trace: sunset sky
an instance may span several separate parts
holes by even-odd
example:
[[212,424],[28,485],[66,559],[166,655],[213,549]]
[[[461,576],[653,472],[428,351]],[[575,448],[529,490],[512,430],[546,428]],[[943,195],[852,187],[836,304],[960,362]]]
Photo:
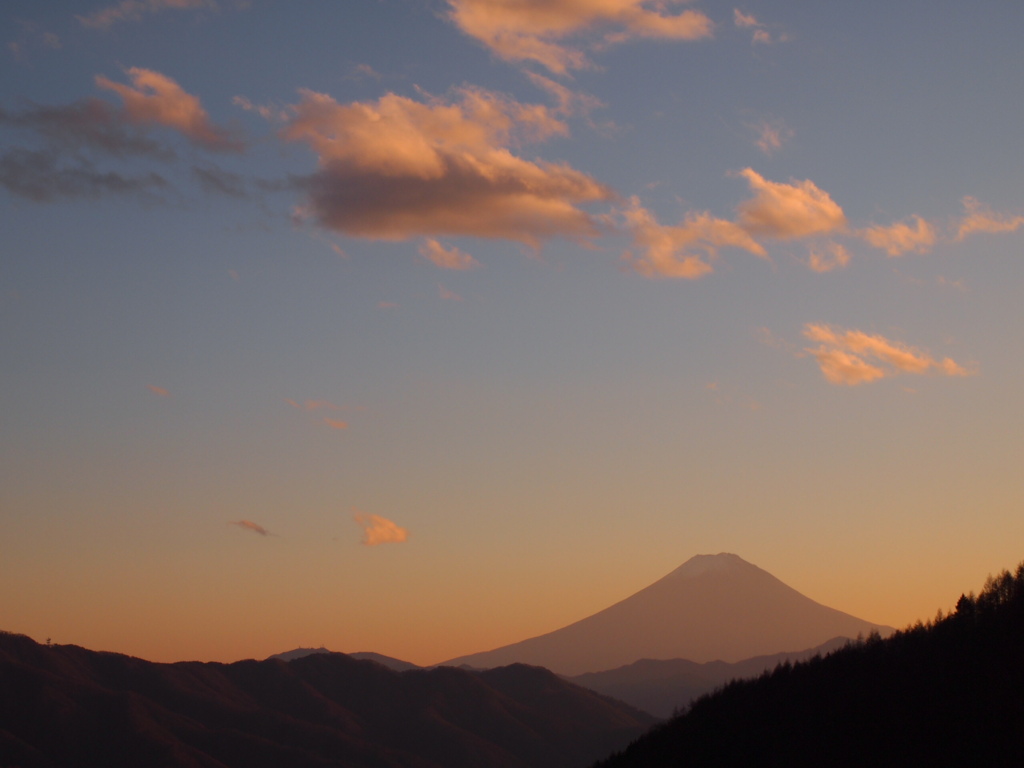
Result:
[[0,18],[0,629],[158,660],[259,658],[302,645],[384,653],[424,665],[513,642],[572,623],[638,591],[698,553],[734,552],[817,601],[874,622],[901,626],[951,608],[959,595],[1024,558],[1024,196],[1023,3],[929,1],[829,3],[620,0],[350,0],[310,3],[252,0],[5,1]]

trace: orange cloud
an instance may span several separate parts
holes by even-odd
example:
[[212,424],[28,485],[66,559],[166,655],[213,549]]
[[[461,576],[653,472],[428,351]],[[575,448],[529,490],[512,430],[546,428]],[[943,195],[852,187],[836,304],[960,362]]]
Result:
[[557,235],[580,239],[594,236],[599,232],[594,218],[576,206],[580,203],[612,199],[613,192],[590,177],[564,164],[525,160],[511,152],[511,145],[569,133],[566,125],[542,105],[528,105],[482,89],[461,88],[455,100],[430,99],[425,103],[391,93],[375,102],[340,104],[329,96],[305,90],[281,136],[287,141],[305,141],[319,157],[319,171],[308,180],[308,202],[304,209],[325,227],[359,237],[392,240],[435,234],[464,235],[515,240],[535,247],[543,240]]
[[936,236],[934,229],[929,223],[919,216],[911,217],[917,223],[913,227],[905,222],[898,222],[888,227],[874,226],[861,230],[858,234],[866,241],[873,246],[886,251],[889,256],[898,256],[908,252],[926,253],[930,251],[935,244]]
[[240,151],[243,144],[223,129],[213,125],[197,97],[185,92],[173,79],[154,71],[134,67],[127,70],[133,85],[127,85],[116,83],[101,75],[94,77],[98,86],[118,93],[124,101],[125,115],[130,122],[138,124],[156,124],[174,128],[183,134],[191,141],[212,150],[227,151]]
[[408,537],[408,531],[390,520],[374,514],[368,514],[356,511],[353,517],[356,523],[363,527],[363,538],[362,543],[367,546],[375,546],[386,543],[398,543],[406,541]]
[[105,29],[120,21],[138,21],[147,13],[154,13],[165,10],[183,10],[197,8],[217,9],[217,3],[212,0],[122,0],[122,2],[98,10],[84,16],[76,16],[79,22],[85,27]]
[[995,233],[1012,232],[1024,225],[1024,216],[1008,216],[991,212],[975,198],[968,196],[962,200],[966,212],[959,225],[956,240],[962,240],[969,234],[976,232]]
[[599,0],[595,2],[576,0],[448,0],[451,19],[462,31],[486,45],[496,56],[509,61],[534,61],[559,74],[589,66],[589,60],[582,49],[563,44],[563,40],[605,29],[600,39],[603,43],[617,43],[636,38],[651,38],[675,40],[694,40],[711,36],[714,25],[704,13],[689,8],[675,15],[666,13],[666,6],[681,0]]
[[715,218],[708,212],[688,214],[679,226],[660,225],[652,213],[641,206],[638,198],[632,197],[631,206],[622,213],[634,243],[642,252],[639,257],[627,252],[623,258],[635,270],[648,277],[664,276],[691,279],[699,278],[713,271],[712,262],[717,256],[719,247],[737,247],[759,256],[766,256],[765,250],[744,230],[731,221]]
[[312,411],[320,409],[340,410],[339,406],[328,400],[318,400],[306,399],[302,404],[292,399],[286,399],[285,402],[293,407],[303,409],[307,411]]
[[804,349],[815,357],[823,374],[830,383],[853,386],[900,373],[924,374],[933,371],[952,376],[966,376],[972,373],[948,357],[939,361],[926,352],[885,338],[855,330],[836,330],[827,325],[806,324],[802,335],[811,341],[819,343],[818,347]]
[[440,268],[458,270],[464,270],[480,266],[478,261],[472,256],[462,251],[456,247],[446,248],[433,238],[427,238],[419,249],[419,253]]
[[747,180],[756,197],[740,204],[737,209],[739,214],[738,224],[751,234],[780,239],[792,239],[843,230],[846,226],[846,219],[841,207],[832,200],[830,196],[809,180],[795,181],[790,184],[768,181],[749,167],[738,173]]
[[264,536],[272,535],[269,531],[262,526],[254,522],[247,520],[241,520],[237,521],[230,521],[229,524],[237,526],[242,529],[248,531]]
[[153,393],[162,397],[169,397],[170,393],[167,389],[152,384],[148,384],[147,387]]
[[809,260],[808,265],[814,272],[824,273],[837,268],[845,267],[849,263],[850,255],[844,246],[833,241],[829,241],[823,244],[812,246],[809,250]]
[[347,422],[341,420],[324,417],[323,420],[325,424],[333,429],[342,430],[347,428],[348,426]]

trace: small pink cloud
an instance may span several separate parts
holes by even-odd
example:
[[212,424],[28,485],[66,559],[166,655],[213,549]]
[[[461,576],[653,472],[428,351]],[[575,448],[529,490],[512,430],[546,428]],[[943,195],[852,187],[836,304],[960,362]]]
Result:
[[439,290],[439,295],[442,300],[451,301],[463,301],[462,297],[454,292],[439,284],[438,286]]
[[398,543],[406,541],[408,537],[408,531],[390,520],[374,514],[367,514],[357,510],[353,516],[356,523],[362,526],[364,535],[362,542],[365,546],[375,546],[386,543]]
[[378,302],[377,307],[381,309],[390,309],[395,308],[399,305],[397,303],[389,301],[382,301],[384,300]]
[[148,384],[147,387],[151,392],[159,396],[164,397],[169,397],[170,393],[167,389],[152,384]]
[[419,253],[435,265],[444,269],[465,270],[480,266],[478,261],[472,256],[456,247],[447,248],[433,238],[426,238],[419,249]]
[[347,428],[348,426],[347,422],[341,420],[324,417],[323,421],[325,424],[333,429],[342,430]]
[[267,536],[274,535],[262,526],[254,522],[247,520],[239,520],[237,521],[230,521],[229,524],[236,526],[244,530],[252,532],[262,536]]

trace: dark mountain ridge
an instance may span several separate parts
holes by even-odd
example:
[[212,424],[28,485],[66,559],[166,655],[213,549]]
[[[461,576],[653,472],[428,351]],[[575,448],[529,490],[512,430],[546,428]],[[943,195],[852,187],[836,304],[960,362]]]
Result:
[[926,625],[921,623],[883,639],[876,635],[819,659],[784,665],[756,679],[730,683],[721,692],[698,699],[685,714],[657,727],[621,753],[599,764],[603,768],[658,768],[681,765],[754,768],[764,766],[852,768],[856,766],[1015,767],[1024,763],[1024,566],[1020,565],[1014,575],[1007,572],[989,580],[979,597],[961,596],[954,613]]
[[292,660],[241,661],[231,664],[188,662],[160,664],[118,654],[95,652],[75,646],[43,646],[24,636],[0,632],[0,766],[26,768],[348,768],[550,768],[585,765],[627,743],[654,722],[654,717],[564,681],[546,670],[520,665],[478,673],[451,668],[397,672],[380,664],[335,653],[316,653]]

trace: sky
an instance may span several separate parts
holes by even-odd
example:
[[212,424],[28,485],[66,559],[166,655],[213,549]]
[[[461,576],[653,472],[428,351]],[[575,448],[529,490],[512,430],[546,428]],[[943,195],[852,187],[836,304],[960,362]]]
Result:
[[163,661],[255,659],[300,646],[383,653],[424,665],[518,641],[574,622],[642,589],[694,555],[733,551],[815,600],[870,621],[901,627],[952,607],[959,596],[1024,559],[1023,405],[1024,86],[1019,67],[1024,4],[1003,2],[797,3],[768,0],[354,0],[295,4],[271,0],[7,0],[0,16],[0,629]]

